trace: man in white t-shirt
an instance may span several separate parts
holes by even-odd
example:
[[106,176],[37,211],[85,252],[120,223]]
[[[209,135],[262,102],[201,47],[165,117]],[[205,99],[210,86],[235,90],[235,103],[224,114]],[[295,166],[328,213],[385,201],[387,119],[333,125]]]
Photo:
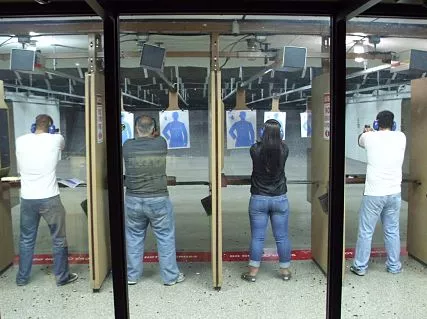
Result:
[[16,140],[16,152],[18,168],[21,178],[20,218],[19,269],[16,279],[17,286],[27,285],[30,277],[33,257],[40,217],[46,221],[50,230],[53,246],[53,268],[57,285],[61,286],[72,282],[79,278],[77,274],[69,272],[68,257],[68,247],[66,238],[65,211],[60,198],[58,185],[56,177],[56,167],[65,144],[63,136],[56,133],[52,118],[45,114],[41,114],[36,117],[36,121],[32,129],[32,133],[21,136]]
[[400,273],[402,269],[400,258],[400,248],[399,219],[401,203],[402,166],[406,144],[406,136],[401,132],[397,131],[393,113],[387,110],[378,113],[373,130],[367,127],[359,137],[358,143],[360,147],[365,148],[367,155],[367,170],[364,194],[359,214],[359,228],[354,261],[349,270],[362,277],[366,273],[370,256],[372,237],[379,217],[383,225],[384,239],[387,255],[386,268],[388,272],[395,274]]

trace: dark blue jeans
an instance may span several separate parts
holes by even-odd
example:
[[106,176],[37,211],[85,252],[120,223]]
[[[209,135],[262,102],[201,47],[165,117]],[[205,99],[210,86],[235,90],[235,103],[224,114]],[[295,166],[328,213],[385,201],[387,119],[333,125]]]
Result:
[[59,195],[53,197],[44,199],[25,199],[21,198],[20,213],[20,217],[19,270],[16,279],[17,284],[26,284],[29,280],[31,272],[34,250],[40,218],[41,216],[46,221],[49,227],[51,235],[53,247],[53,270],[56,277],[57,284],[60,284],[68,280],[69,276],[68,255],[68,247],[66,238],[65,215],[65,210],[60,199]]
[[250,258],[249,265],[250,266],[259,268],[263,252],[265,236],[269,218],[270,218],[274,237],[276,242],[277,250],[279,257],[279,264],[280,268],[287,268],[290,266],[291,256],[291,243],[288,237],[288,229],[289,207],[288,199],[286,195],[276,196],[272,196],[252,195],[250,199],[249,208],[249,212],[251,231]]

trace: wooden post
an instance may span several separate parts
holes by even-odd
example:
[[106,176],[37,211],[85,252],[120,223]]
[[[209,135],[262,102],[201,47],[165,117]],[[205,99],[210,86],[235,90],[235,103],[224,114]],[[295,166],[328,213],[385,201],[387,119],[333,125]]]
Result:
[[278,97],[274,97],[272,100],[272,106],[271,111],[274,112],[280,112],[279,107],[279,99]]
[[311,237],[312,259],[316,262],[323,272],[327,273],[328,239],[328,213],[323,211],[319,198],[328,191],[329,177],[329,140],[324,139],[324,94],[330,91],[329,73],[325,73],[313,80],[311,105],[312,107],[312,132],[311,143],[312,147],[311,152],[311,173],[310,180],[316,182],[311,187]]
[[425,146],[425,141],[427,122],[427,109],[426,105],[427,97],[427,78],[422,78],[411,81],[411,119],[410,136],[407,136],[407,145],[410,149],[410,180],[418,182],[409,184],[408,201],[408,215],[407,238],[407,249],[409,255],[424,263],[427,263],[427,234],[425,226],[427,222],[427,168],[425,164],[425,157],[427,153]]
[[169,105],[167,109],[165,110],[167,111],[180,110],[179,106],[178,105],[178,94],[177,90],[176,92],[169,91]]
[[211,222],[211,257],[213,281],[213,285],[215,289],[220,289],[223,281],[222,264],[222,200],[221,181],[223,162],[223,139],[224,107],[221,97],[221,71],[219,67],[219,34],[215,33],[211,35],[211,67],[209,89],[209,142],[210,146],[209,159],[209,166],[210,188],[212,209]]
[[241,88],[239,88],[236,93],[236,105],[234,109],[237,110],[246,110],[248,109],[246,105],[246,94],[245,89]]
[[[0,182],[0,262],[0,273],[13,263],[14,251],[13,231],[11,211],[10,192],[10,186],[6,183]],[[1,122],[4,126],[0,128],[0,136],[2,141],[7,141],[2,145],[0,145],[0,155],[2,155],[4,162],[0,161],[0,177],[8,175],[10,167],[10,150],[9,135],[10,131],[8,122],[9,118],[8,107],[5,100],[3,81],[0,80],[0,111]]]

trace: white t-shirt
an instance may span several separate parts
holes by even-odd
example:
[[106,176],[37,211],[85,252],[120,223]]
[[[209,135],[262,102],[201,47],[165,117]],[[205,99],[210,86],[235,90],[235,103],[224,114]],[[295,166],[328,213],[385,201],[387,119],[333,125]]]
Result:
[[41,199],[53,197],[59,194],[59,189],[56,177],[56,170],[57,164],[60,158],[61,152],[64,148],[65,142],[63,136],[59,134],[51,134],[47,133],[35,134],[30,133],[19,137],[16,141],[16,151],[18,170],[21,176],[21,197],[25,199]]
[[382,131],[367,132],[362,134],[359,139],[359,145],[366,149],[367,157],[367,169],[364,195],[377,196],[384,196],[399,193],[401,192],[402,168],[406,144],[406,136],[401,132],[397,131],[381,130]]

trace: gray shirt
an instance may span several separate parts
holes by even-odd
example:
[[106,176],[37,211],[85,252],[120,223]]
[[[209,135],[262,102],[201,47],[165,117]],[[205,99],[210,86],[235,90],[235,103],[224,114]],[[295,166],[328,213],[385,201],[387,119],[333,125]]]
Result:
[[153,197],[168,196],[167,184],[166,167],[167,143],[163,137],[141,137],[143,138],[130,139],[125,142],[123,146],[123,153],[126,175],[125,183],[127,195],[146,198]]

